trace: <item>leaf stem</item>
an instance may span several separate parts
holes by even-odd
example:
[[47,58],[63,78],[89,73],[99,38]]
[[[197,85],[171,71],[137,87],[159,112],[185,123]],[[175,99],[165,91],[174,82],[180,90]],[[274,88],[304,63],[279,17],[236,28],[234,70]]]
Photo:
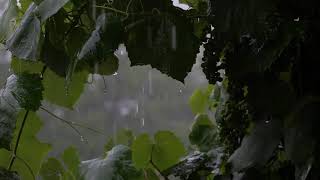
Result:
[[21,137],[26,121],[29,114],[29,111],[26,111],[25,115],[20,128],[19,131],[16,143],[14,149],[14,150],[10,163],[8,167],[9,172],[10,171],[16,158],[17,158],[17,152],[19,144]]
[[104,9],[115,12],[121,14],[125,16],[128,16],[128,13],[114,8],[106,6],[100,6],[96,5],[95,7]]

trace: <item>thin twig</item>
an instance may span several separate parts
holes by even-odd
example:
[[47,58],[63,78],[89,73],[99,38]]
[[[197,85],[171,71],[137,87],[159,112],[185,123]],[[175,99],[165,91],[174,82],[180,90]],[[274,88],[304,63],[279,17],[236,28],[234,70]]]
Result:
[[10,171],[15,160],[17,156],[17,152],[19,144],[23,130],[29,113],[29,111],[26,111],[25,115],[20,128],[19,131],[16,143],[14,149],[12,157],[9,164],[8,169]]
[[90,127],[85,126],[81,124],[79,124],[75,122],[71,122],[64,119],[60,117],[59,117],[53,113],[41,106],[40,109],[44,111],[55,118],[67,124],[71,127],[72,127],[72,129],[76,130],[76,131],[79,135],[83,137],[79,131],[80,130],[78,130],[73,126],[76,126],[89,130],[98,134],[105,135],[104,133],[98,130],[94,129]]
[[114,8],[106,6],[100,6],[96,5],[95,7],[104,9],[118,13],[126,16],[129,15],[125,12]]

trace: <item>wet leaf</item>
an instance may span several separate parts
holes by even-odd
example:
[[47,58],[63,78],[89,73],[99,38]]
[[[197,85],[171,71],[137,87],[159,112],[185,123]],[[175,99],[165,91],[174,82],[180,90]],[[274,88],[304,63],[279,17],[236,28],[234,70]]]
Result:
[[70,147],[63,151],[62,158],[64,163],[68,169],[69,172],[74,176],[76,180],[80,179],[80,163],[81,163],[78,152],[74,147]]
[[139,135],[134,141],[131,148],[132,150],[132,159],[134,163],[135,167],[140,168],[146,168],[149,164],[151,159],[152,147],[153,145],[148,134],[141,134],[143,135]]
[[166,131],[160,131],[155,134],[154,141],[155,139],[155,144],[152,151],[152,161],[161,171],[166,169],[170,167],[179,162],[180,158],[187,153],[186,152],[186,151],[183,144],[182,143],[172,132]]
[[43,179],[44,180],[60,180],[65,172],[63,165],[60,162],[60,161],[54,158],[50,158],[45,162],[43,163],[40,172],[40,174]]

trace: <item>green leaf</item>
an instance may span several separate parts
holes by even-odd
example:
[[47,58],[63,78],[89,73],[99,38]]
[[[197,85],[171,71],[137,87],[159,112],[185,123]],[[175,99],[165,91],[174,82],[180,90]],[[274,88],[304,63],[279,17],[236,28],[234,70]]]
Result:
[[1,180],[20,180],[20,179],[19,175],[15,172],[9,171],[4,168],[0,167],[0,174]]
[[205,113],[208,108],[209,108],[210,96],[214,88],[214,86],[213,85],[209,85],[207,89],[207,90],[204,91],[200,89],[195,90],[195,91],[192,95],[189,100],[189,104],[191,107],[192,112],[195,114],[201,113]]
[[122,145],[116,145],[112,150],[108,152],[107,156],[104,158],[99,158],[91,160],[85,161],[82,163],[82,167],[84,179],[97,180],[101,180],[107,177],[110,179],[124,179],[141,180],[143,176],[142,172],[134,167],[131,158],[131,151],[129,147]]
[[69,147],[71,148],[67,148],[63,153],[62,158],[64,162],[64,163],[67,167],[69,172],[72,173],[75,178],[76,179],[80,179],[80,169],[79,171],[81,161],[80,160],[78,152],[74,147]]
[[11,75],[7,80],[7,82],[4,88],[0,90],[0,143],[0,148],[4,148],[8,150],[10,149],[10,145],[13,138],[14,128],[15,130],[16,124],[16,120],[18,113],[19,105],[17,101],[14,97],[12,93],[16,88],[17,86],[17,78],[15,75]]
[[64,175],[65,171],[63,166],[60,162],[60,161],[54,158],[50,158],[45,162],[43,163],[41,167],[40,174],[43,179],[44,180],[61,180],[63,175]]
[[[12,31],[15,24],[14,24],[16,17],[18,13],[17,14],[18,9],[16,5],[16,0],[10,0],[6,2],[8,2],[8,5],[6,9],[4,9],[4,11],[1,17],[0,18],[0,42],[5,39],[6,39],[10,36],[11,32]],[[2,4],[4,4],[3,2]]]
[[187,153],[186,152],[186,151],[183,144],[182,143],[172,132],[166,131],[160,131],[155,134],[155,144],[152,153],[152,161],[161,171],[166,169],[170,167],[179,162],[180,158]]
[[265,116],[258,121],[253,129],[250,134],[245,136],[242,141],[241,145],[231,156],[228,161],[232,167],[232,172],[239,172],[253,166],[257,165],[263,166],[267,162],[278,145],[279,144],[282,133],[283,122],[281,120],[277,119],[268,120]]
[[87,82],[88,74],[86,71],[76,72],[68,88],[66,88],[66,84],[65,79],[52,72],[49,68],[44,75],[43,84],[45,88],[44,94],[44,98],[54,104],[72,109],[74,105],[77,101],[82,93],[84,89],[85,83]]
[[21,24],[15,32],[7,42],[6,45],[13,55],[19,57],[17,58],[24,59],[35,60],[37,59],[40,34],[41,29],[40,26],[40,21],[37,16],[34,12],[37,7],[35,4],[32,4],[27,11],[24,16],[22,20]]
[[135,167],[140,168],[146,168],[149,164],[151,159],[152,147],[153,145],[148,134],[141,134],[143,135],[139,135],[134,141],[131,148],[132,150],[132,159],[134,163]]
[[[43,160],[47,155],[51,148],[49,144],[42,143],[38,140],[36,136],[42,125],[42,124],[38,116],[33,112],[29,112],[29,115],[25,124],[19,143],[17,154],[17,158],[14,163],[11,169],[18,172],[22,179],[30,180],[34,178],[29,170],[28,165],[30,167],[34,175],[37,175],[40,169]],[[12,153],[6,150],[2,149],[0,151],[0,166],[7,167],[11,159],[11,155]],[[15,145],[18,135],[19,130],[21,126],[25,113],[25,111],[21,111],[17,119],[17,126],[14,135],[14,141],[12,141],[12,147]]]
[[196,118],[196,122],[193,124],[191,133],[189,135],[189,139],[192,145],[197,145],[200,151],[210,151],[208,150],[213,149],[214,146],[217,145],[217,127],[215,127],[207,115],[201,114],[199,114]]

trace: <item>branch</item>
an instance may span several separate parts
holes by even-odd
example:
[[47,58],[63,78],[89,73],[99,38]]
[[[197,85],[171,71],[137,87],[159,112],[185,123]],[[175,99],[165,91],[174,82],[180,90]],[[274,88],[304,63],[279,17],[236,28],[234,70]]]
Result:
[[12,157],[10,161],[10,163],[8,167],[8,170],[11,171],[11,169],[15,160],[17,156],[17,152],[19,144],[23,130],[29,113],[29,111],[26,111],[25,115],[20,128],[19,131],[17,140],[15,145],[14,150]]

